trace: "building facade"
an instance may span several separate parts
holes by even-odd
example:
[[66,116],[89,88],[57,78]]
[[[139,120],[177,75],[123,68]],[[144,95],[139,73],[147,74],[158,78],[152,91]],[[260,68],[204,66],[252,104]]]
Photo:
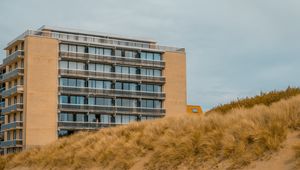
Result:
[[27,148],[44,145],[54,141],[59,137],[71,134],[79,130],[94,130],[100,128],[126,124],[130,122],[147,120],[186,113],[186,57],[184,49],[164,46],[159,46],[155,41],[142,38],[136,38],[54,27],[44,26],[36,31],[28,30],[9,43],[5,49],[7,55],[4,59],[0,69],[1,79],[1,110],[0,123],[1,127],[0,140],[0,150],[3,154],[18,152]]

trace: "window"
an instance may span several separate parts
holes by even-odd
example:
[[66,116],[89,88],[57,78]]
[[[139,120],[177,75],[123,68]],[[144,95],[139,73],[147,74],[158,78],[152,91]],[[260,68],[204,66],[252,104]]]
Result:
[[83,46],[77,46],[77,52],[81,53],[85,53],[85,47]]
[[95,48],[93,47],[88,47],[88,53],[91,54],[96,54]]
[[78,51],[76,49],[76,45],[69,45],[69,51],[74,52]]
[[121,57],[122,55],[122,51],[120,50],[115,50],[115,56],[117,56]]
[[121,115],[116,115],[115,118],[115,123],[120,124],[122,123],[122,119]]
[[125,57],[130,58],[135,58],[137,53],[133,51],[125,51]]
[[101,48],[97,48],[95,49],[96,51],[94,52],[98,55],[103,55],[104,54],[104,50]]
[[103,89],[111,89],[111,81],[107,81],[95,80],[90,80],[88,81],[88,85],[90,88]]
[[160,100],[150,100],[145,99],[141,100],[141,107],[146,108],[162,108],[162,104]]
[[89,66],[88,70],[92,71],[103,72],[111,72],[112,65],[111,67],[111,65],[107,65],[101,64],[90,63]]
[[78,70],[85,70],[85,63],[80,62],[64,61],[60,61],[60,68],[63,69]]
[[59,116],[59,121],[67,121],[68,120],[67,117],[68,119],[68,114],[66,113],[60,113]]
[[138,84],[136,83],[130,83],[120,82],[116,82],[115,87],[115,89],[123,90],[127,90],[136,91],[138,90]]
[[64,69],[68,69],[68,61],[60,61],[60,68]]
[[84,122],[84,119],[85,115],[83,114],[76,114],[76,121],[79,122]]
[[96,118],[95,114],[88,114],[88,122],[96,122]]
[[104,123],[110,123],[111,121],[111,116],[109,115],[101,115],[101,122]]
[[137,74],[137,68],[135,67],[119,66],[116,66],[115,69],[116,74],[117,73],[126,74],[130,74],[134,75]]
[[112,54],[112,50],[110,49],[104,49],[104,55],[111,56]]
[[161,75],[161,70],[153,69],[147,69],[143,68],[142,70],[141,68],[141,75],[150,76],[155,76],[160,77]]
[[68,52],[68,45],[66,44],[60,44],[60,51]]
[[93,105],[108,106],[112,106],[112,100],[111,98],[107,98],[93,97],[89,97],[88,101],[89,105]]
[[23,136],[22,132],[23,133],[22,129],[21,128],[19,131],[19,139],[23,139],[22,135]]
[[64,86],[79,87],[85,87],[85,80],[81,79],[77,79],[65,78],[60,78],[60,86]]
[[116,106],[129,107],[137,107],[137,99],[131,99],[121,98],[117,98],[116,101]]
[[141,52],[141,59],[143,60],[160,61],[162,60],[161,55],[160,53],[156,53],[146,52]]
[[161,54],[157,53],[154,53],[154,60],[157,61],[161,61]]
[[68,103],[68,96],[61,95],[60,98],[60,103]]

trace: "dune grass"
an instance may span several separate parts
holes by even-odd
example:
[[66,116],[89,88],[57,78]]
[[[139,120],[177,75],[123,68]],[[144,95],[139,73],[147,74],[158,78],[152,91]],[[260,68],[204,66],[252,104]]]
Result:
[[249,97],[242,99],[238,99],[227,104],[217,106],[208,111],[207,114],[214,113],[212,112],[222,113],[224,114],[229,111],[236,108],[250,108],[254,106],[259,104],[263,104],[267,106],[271,105],[273,103],[278,101],[282,99],[287,99],[289,98],[300,94],[300,88],[296,88],[288,87],[286,90],[278,91],[275,90],[267,93],[263,93],[263,92],[259,95],[257,95],[253,97],[247,98]]
[[149,170],[160,169],[210,169],[215,167],[221,163],[226,161],[226,168],[235,169],[248,165],[251,161],[256,160],[271,152],[277,151],[282,143],[286,138],[288,131],[300,128],[300,95],[289,99],[280,101],[269,106],[260,105],[249,109],[233,109],[227,115],[217,114],[213,114],[206,116],[194,116],[168,117],[160,120],[138,123],[133,123],[126,126],[122,126],[108,129],[103,129],[97,132],[82,132],[66,138],[63,138],[52,144],[41,148],[32,149],[18,154],[0,158],[0,169],[8,169],[26,167],[30,167],[30,169],[88,169],[92,168],[103,169],[129,169],[142,161],[146,163],[142,167]]

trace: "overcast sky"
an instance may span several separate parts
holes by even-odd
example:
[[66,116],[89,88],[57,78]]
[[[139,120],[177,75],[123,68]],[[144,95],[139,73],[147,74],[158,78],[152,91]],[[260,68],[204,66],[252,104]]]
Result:
[[[187,54],[187,74],[188,104],[200,104],[205,110],[219,104],[228,102],[234,99],[257,94],[261,91],[269,91],[275,89],[283,89],[289,86],[300,86],[300,0],[294,0],[160,0],[50,0],[46,1],[40,0],[0,0],[0,47],[3,49],[7,43],[27,29],[36,29],[43,25],[57,26],[133,36],[148,37],[156,40],[162,45],[185,47]],[[4,57],[5,52],[1,51],[0,56]]]

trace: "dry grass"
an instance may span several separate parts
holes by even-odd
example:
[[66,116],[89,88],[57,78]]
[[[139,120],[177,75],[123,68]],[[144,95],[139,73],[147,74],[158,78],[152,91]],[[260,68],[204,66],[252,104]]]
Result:
[[285,90],[279,91],[273,91],[266,93],[261,93],[261,94],[250,98],[238,99],[236,101],[232,101],[231,103],[226,104],[215,107],[206,113],[209,114],[213,112],[223,113],[224,114],[229,111],[236,108],[250,108],[254,106],[259,104],[263,104],[267,106],[271,105],[272,103],[280,101],[282,99],[287,99],[289,98],[300,94],[300,88],[293,88],[289,87]]
[[125,126],[108,129],[104,129],[98,132],[83,133],[79,133],[67,138],[63,138],[52,144],[41,148],[32,149],[13,156],[8,159],[5,157],[0,158],[0,169],[4,167],[7,169],[25,167],[29,167],[32,169],[87,169],[91,168],[106,169],[129,169],[142,159],[146,162],[143,169],[201,169],[203,166],[209,169],[214,168],[218,163],[226,162],[229,169],[237,169],[243,166],[248,165],[251,161],[256,160],[271,152],[278,150],[281,144],[285,139],[288,131],[294,129],[300,129],[300,96],[297,96],[285,101],[285,100],[275,103],[268,107],[262,105],[254,107],[250,109],[236,109],[225,115],[217,114],[213,114],[204,117],[190,116],[185,116],[173,118],[166,118],[159,120],[141,123],[135,123]]

